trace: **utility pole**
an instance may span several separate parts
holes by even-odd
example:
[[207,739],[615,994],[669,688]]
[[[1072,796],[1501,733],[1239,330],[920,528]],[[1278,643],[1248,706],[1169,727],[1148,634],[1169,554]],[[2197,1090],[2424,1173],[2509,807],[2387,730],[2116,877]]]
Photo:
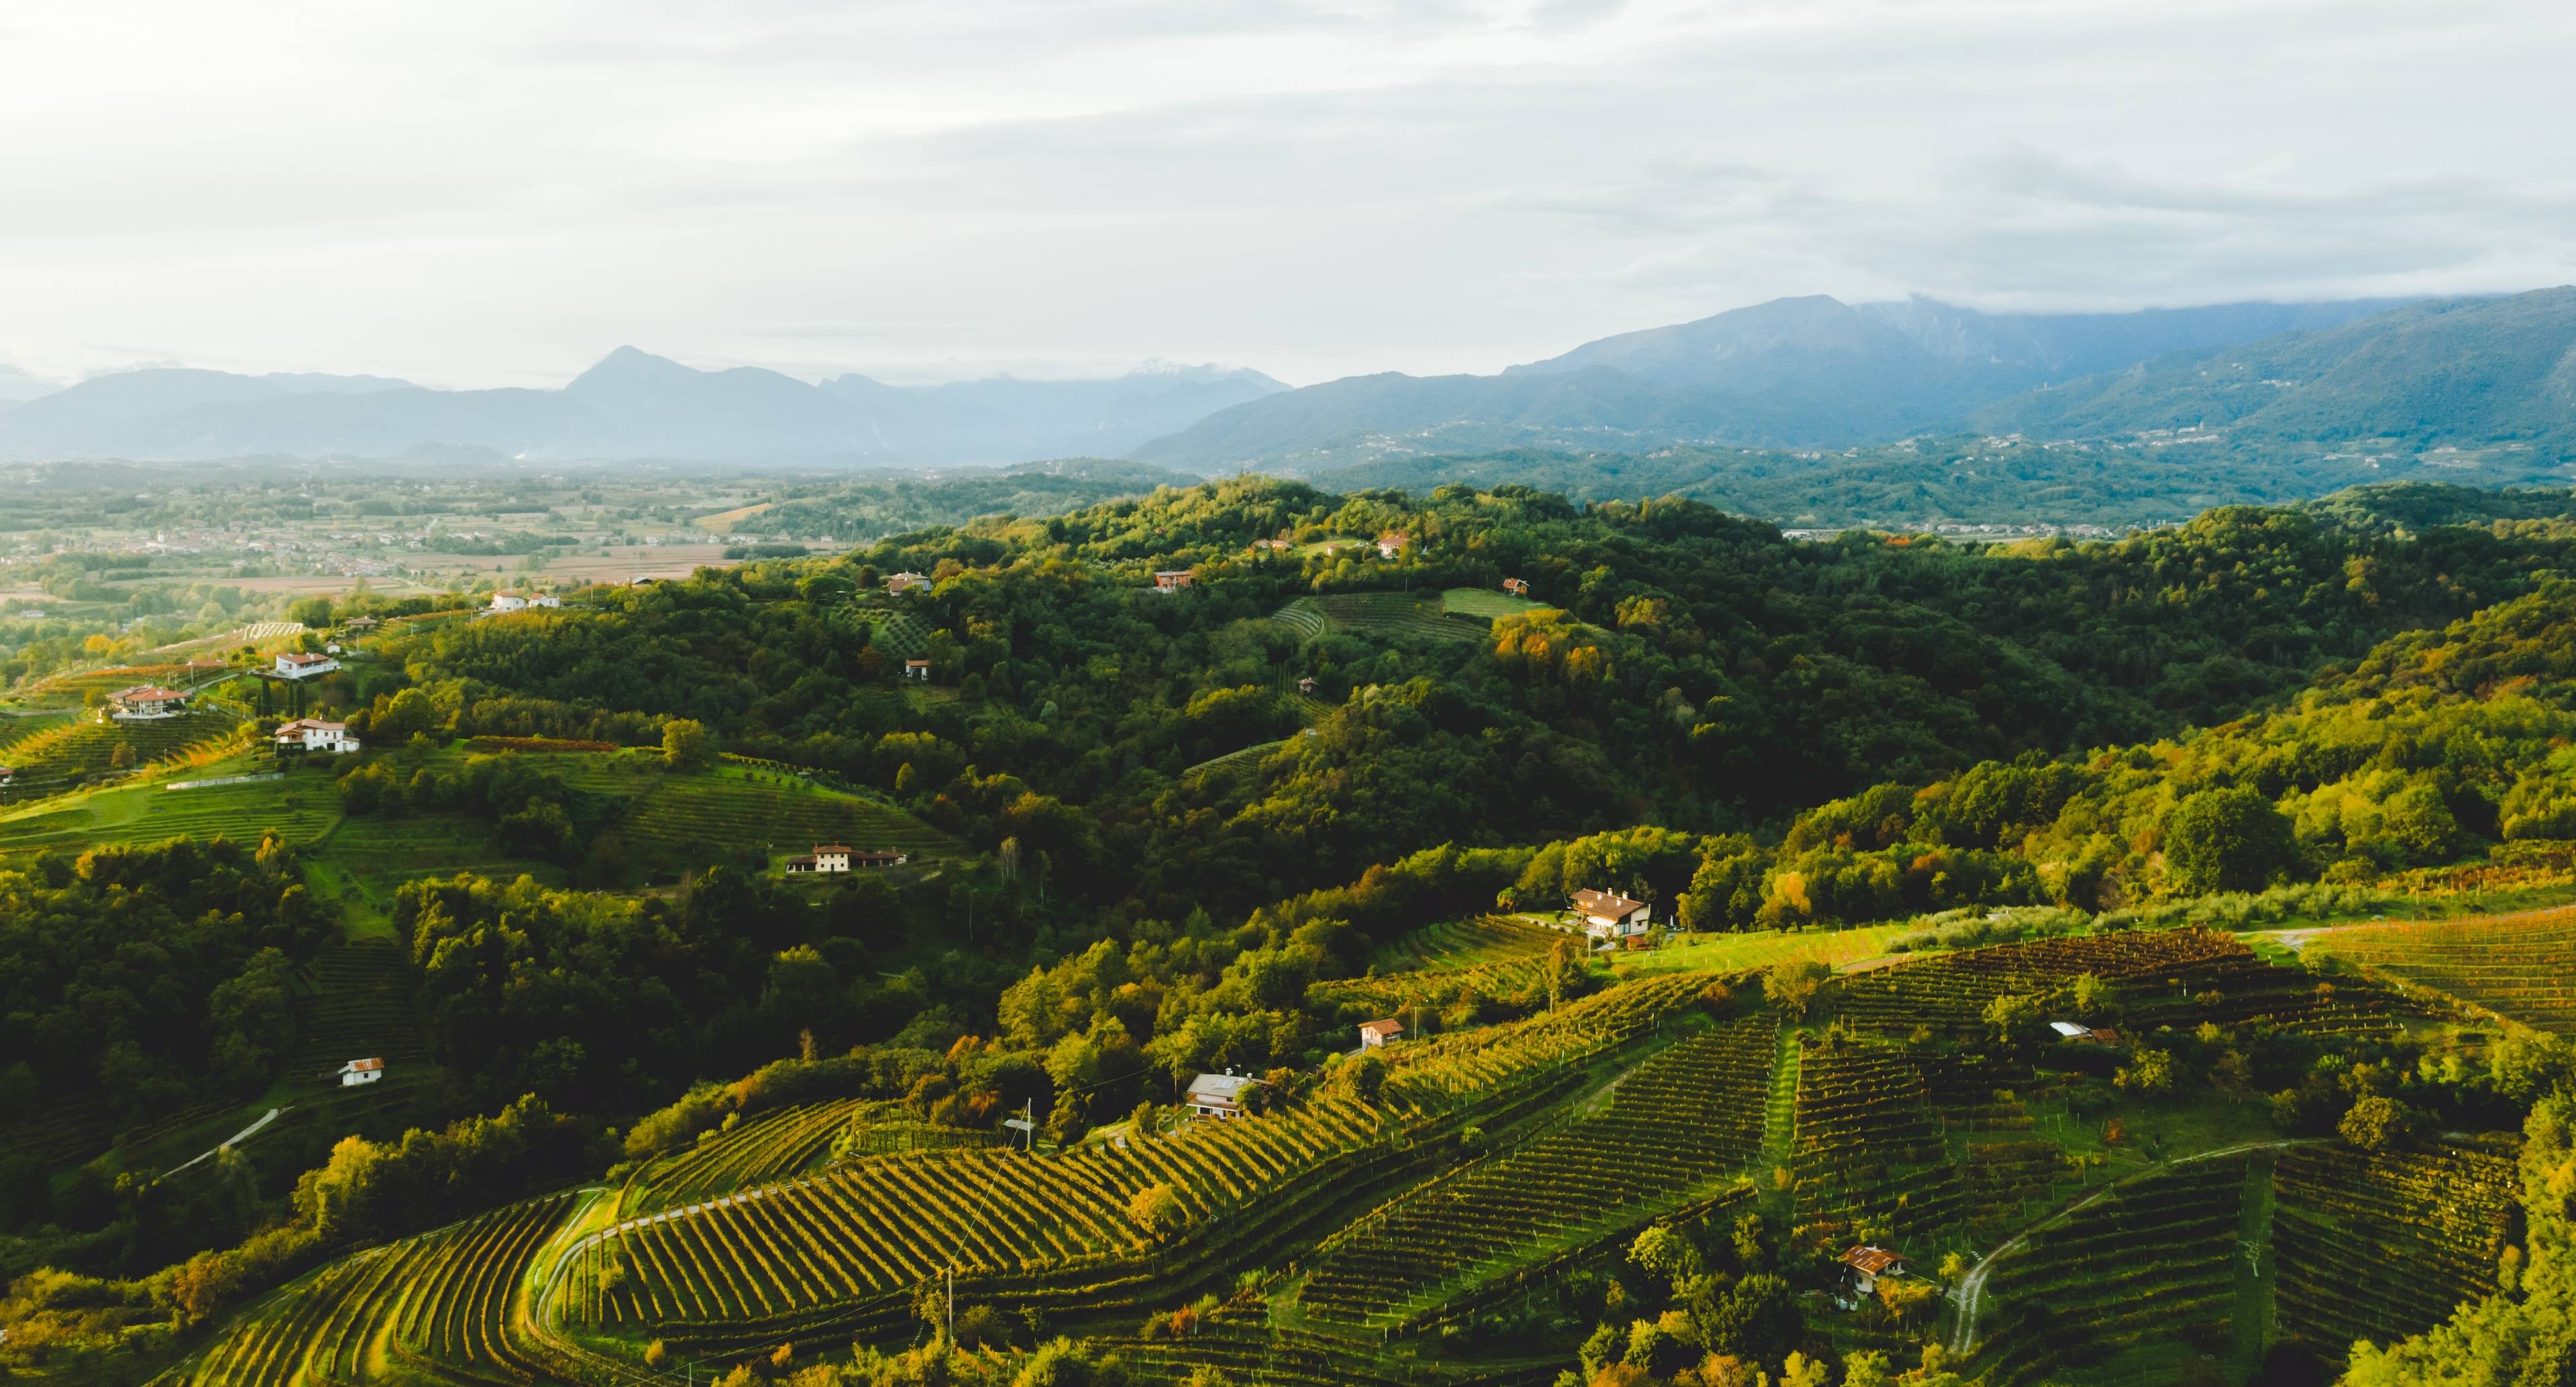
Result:
[[954,1321],[954,1268],[953,1263],[946,1270],[946,1292],[943,1298],[946,1321],[947,1336],[951,1351],[955,1352]]

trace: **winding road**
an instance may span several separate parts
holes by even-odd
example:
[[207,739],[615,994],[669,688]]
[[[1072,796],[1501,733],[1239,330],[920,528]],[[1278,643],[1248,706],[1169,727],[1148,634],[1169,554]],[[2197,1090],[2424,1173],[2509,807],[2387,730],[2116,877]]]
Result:
[[1987,1280],[1998,1261],[2026,1246],[2033,1236],[2065,1221],[2123,1187],[2167,1172],[2177,1166],[2255,1152],[2322,1144],[2325,1138],[2301,1138],[2236,1144],[2161,1161],[2114,1182],[2037,1221],[1996,1247],[1961,1279],[1951,1294],[1957,1313],[1948,1349],[1955,1356],[1964,1356],[1972,1350]]

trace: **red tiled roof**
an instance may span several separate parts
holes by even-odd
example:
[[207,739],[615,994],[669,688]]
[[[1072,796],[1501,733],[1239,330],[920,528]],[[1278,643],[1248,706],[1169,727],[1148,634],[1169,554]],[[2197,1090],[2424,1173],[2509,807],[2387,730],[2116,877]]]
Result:
[[1901,1254],[1873,1245],[1861,1245],[1847,1250],[1838,1260],[1867,1275],[1876,1276],[1886,1274],[1892,1269],[1904,1267],[1906,1260]]

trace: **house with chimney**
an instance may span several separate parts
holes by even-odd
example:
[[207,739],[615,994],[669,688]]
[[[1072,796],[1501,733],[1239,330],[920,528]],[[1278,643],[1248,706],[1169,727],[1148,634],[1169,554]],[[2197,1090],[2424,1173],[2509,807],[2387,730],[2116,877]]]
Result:
[[1584,922],[1585,933],[1595,939],[1623,945],[1647,934],[1651,922],[1651,904],[1613,892],[1579,889],[1573,893],[1575,909]]

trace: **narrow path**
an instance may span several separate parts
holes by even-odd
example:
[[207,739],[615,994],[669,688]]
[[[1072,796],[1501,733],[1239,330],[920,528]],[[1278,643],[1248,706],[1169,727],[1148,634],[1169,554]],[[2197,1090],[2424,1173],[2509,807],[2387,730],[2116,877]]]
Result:
[[[1780,1028],[1769,1080],[1761,1153],[1765,1171],[1789,1167],[1794,1159],[1795,1098],[1802,1060],[1799,1028],[1785,1023]],[[1764,1192],[1766,1200],[1777,1191],[1767,1186]]]
[[161,1178],[166,1179],[216,1155],[221,1151],[236,1145],[273,1123],[287,1108],[271,1108],[261,1117],[231,1137],[166,1173]]
[[2255,1152],[2321,1144],[2332,1139],[2306,1138],[2237,1144],[2158,1162],[2106,1185],[2075,1202],[2031,1224],[1994,1249],[1962,1278],[1950,1294],[1957,1314],[1948,1349],[1955,1356],[1965,1356],[1973,1349],[1986,1283],[1998,1261],[2027,1245],[2031,1237],[2063,1222],[2125,1186],[2165,1173],[2180,1165]]

